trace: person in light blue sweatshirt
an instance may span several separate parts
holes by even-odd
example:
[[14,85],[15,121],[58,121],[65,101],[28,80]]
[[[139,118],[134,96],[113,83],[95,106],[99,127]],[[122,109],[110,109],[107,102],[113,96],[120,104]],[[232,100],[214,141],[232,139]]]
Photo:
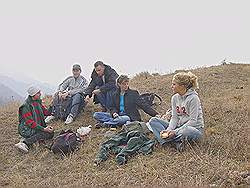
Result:
[[152,129],[153,133],[158,141],[161,145],[165,145],[166,143],[170,143],[174,145],[178,151],[182,151],[184,148],[184,144],[188,141],[197,141],[202,137],[203,133],[204,125],[203,114],[200,100],[196,91],[195,90],[198,86],[198,78],[193,73],[189,72],[181,72],[174,75],[171,87],[174,94],[171,99],[171,106],[172,110],[170,122],[167,121],[163,118],[158,117],[154,117],[150,119],[149,124]]

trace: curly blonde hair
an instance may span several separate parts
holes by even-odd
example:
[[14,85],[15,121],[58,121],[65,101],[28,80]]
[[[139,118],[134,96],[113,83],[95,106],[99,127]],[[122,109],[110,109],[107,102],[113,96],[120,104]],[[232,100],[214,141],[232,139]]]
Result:
[[176,74],[173,77],[173,82],[174,80],[177,84],[182,85],[188,89],[193,88],[193,89],[197,89],[199,88],[198,85],[198,77],[191,72],[180,72]]

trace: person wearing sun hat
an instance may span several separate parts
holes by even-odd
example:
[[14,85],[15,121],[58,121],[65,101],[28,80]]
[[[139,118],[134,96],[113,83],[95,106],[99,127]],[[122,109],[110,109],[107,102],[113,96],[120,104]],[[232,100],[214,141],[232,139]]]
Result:
[[51,114],[50,113],[42,103],[42,102],[40,98],[41,97],[41,93],[40,89],[36,86],[30,86],[27,91],[28,95],[28,96],[24,103],[19,108],[19,115],[18,113],[19,119],[18,132],[23,138],[19,143],[15,144],[16,149],[17,148],[21,151],[25,153],[28,153],[30,146],[35,143],[38,142],[50,139],[52,139],[54,134],[53,127],[50,126],[46,126],[46,124],[44,120],[46,115],[47,116]]

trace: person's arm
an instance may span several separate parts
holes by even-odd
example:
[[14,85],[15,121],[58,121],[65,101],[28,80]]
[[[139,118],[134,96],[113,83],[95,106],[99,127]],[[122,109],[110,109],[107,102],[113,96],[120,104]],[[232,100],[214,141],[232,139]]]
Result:
[[96,87],[96,80],[95,82],[97,75],[94,74],[97,74],[93,71],[91,75],[91,80],[88,86],[85,90],[85,92],[84,92],[86,96],[89,95],[87,96],[92,97],[92,93]]
[[51,114],[47,108],[42,104],[41,105],[43,112],[44,115],[47,116],[51,115]]
[[110,111],[111,116],[115,118],[113,115],[113,114],[117,113],[115,114],[119,114],[119,112],[116,107],[116,95],[113,93],[111,98]]
[[144,112],[151,116],[156,116],[158,114],[151,106],[147,104],[142,101],[138,92],[137,90],[135,95],[136,99],[136,105],[141,108]]
[[79,85],[79,86],[71,90],[69,90],[69,94],[72,95],[77,94],[75,93],[80,93],[84,94],[85,91],[88,85],[88,82],[83,76],[81,82]]
[[71,77],[66,78],[61,84],[60,84],[58,88],[58,92],[63,92],[64,91],[68,88],[70,80]]
[[26,106],[22,108],[22,118],[25,123],[25,125],[31,128],[32,129],[43,130],[44,128],[44,127],[40,125],[36,122],[35,121],[32,116],[32,111],[31,113],[30,109]]
[[118,76],[118,75],[115,70],[111,69],[110,75],[106,76],[108,77],[108,80],[106,80],[106,83],[99,88],[102,93],[104,93],[116,87],[116,80]]
[[171,116],[173,117],[171,117],[169,125],[167,129],[166,129],[167,131],[172,130],[173,130],[177,127],[179,120],[179,118],[176,111],[176,101],[175,96],[176,95],[172,96],[171,103],[171,107],[172,111]]
[[189,120],[183,125],[175,130],[176,131],[177,131],[184,128],[188,126],[194,126],[196,125],[199,113],[200,101],[197,95],[196,95],[189,101],[189,105],[188,108],[190,109],[186,111],[189,111]]

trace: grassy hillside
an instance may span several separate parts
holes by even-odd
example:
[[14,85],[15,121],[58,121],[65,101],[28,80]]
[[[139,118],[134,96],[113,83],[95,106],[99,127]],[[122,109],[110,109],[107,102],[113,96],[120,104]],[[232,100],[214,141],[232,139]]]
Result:
[[[189,146],[183,153],[179,153],[170,148],[163,148],[157,147],[152,154],[148,156],[138,155],[130,158],[127,164],[122,166],[117,166],[114,160],[114,156],[97,167],[93,166],[93,161],[98,150],[99,144],[105,140],[104,133],[108,130],[102,129],[94,129],[79,150],[70,156],[62,159],[42,147],[34,146],[28,154],[22,154],[15,150],[14,144],[20,140],[16,130],[17,124],[17,104],[13,104],[0,109],[1,154],[0,155],[0,186],[18,187],[29,186],[58,186],[95,186],[107,187],[114,186],[148,186],[152,187],[181,186],[220,186],[224,187],[239,186],[245,187],[249,186],[250,181],[249,172],[249,107],[249,81],[250,65],[233,64],[191,70],[199,77],[200,90],[198,91],[202,102],[206,129],[206,133],[204,139],[199,143],[193,147]],[[155,92],[162,96],[164,103],[160,106],[156,107],[158,111],[163,113],[170,105],[171,92],[170,87],[173,74],[169,75],[150,75],[146,73],[141,73],[131,80],[131,88],[137,88],[140,92],[151,91]],[[91,117],[93,112],[99,109],[98,107],[89,105],[79,119],[69,126],[64,126],[62,122],[57,122],[53,124],[57,129],[70,128],[75,129],[81,126],[94,125],[94,121]],[[144,114],[143,117],[146,122],[150,118]]]

